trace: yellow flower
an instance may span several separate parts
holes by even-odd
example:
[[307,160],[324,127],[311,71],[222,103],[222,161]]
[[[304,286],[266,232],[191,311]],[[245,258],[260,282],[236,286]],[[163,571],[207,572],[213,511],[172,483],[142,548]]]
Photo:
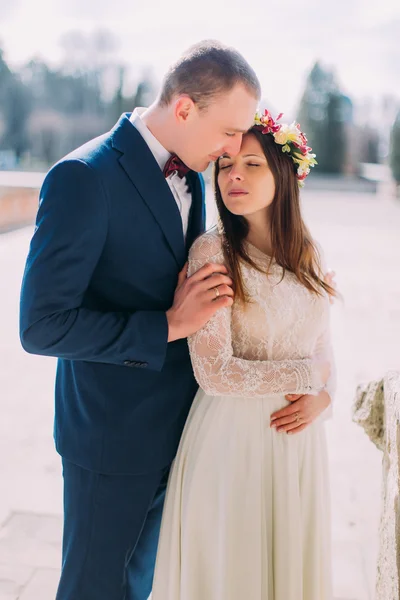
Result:
[[273,135],[276,143],[284,145],[288,142],[287,133],[282,129]]
[[254,124],[257,125],[262,125],[261,118],[261,116],[259,112],[257,112],[255,116]]
[[291,125],[283,124],[282,125],[279,131],[274,134],[274,136],[276,143],[284,145],[290,142],[294,142],[301,143],[299,136],[299,131],[296,125],[294,121]]

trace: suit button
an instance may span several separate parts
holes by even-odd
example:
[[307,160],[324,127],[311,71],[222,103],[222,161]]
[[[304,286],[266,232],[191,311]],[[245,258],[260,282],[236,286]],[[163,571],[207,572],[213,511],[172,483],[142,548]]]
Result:
[[126,366],[130,366],[131,365],[131,361],[127,360],[125,360],[123,364]]
[[142,368],[146,368],[148,365],[148,363],[146,362],[141,362],[139,366]]

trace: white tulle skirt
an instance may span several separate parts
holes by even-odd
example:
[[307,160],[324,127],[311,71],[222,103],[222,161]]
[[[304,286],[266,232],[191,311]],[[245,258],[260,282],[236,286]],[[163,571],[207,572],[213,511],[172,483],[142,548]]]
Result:
[[152,600],[332,600],[328,464],[324,425],[320,419],[298,434],[288,435],[270,428],[270,414],[288,404],[283,395],[273,395],[261,398],[225,397],[209,397],[201,389],[195,398],[171,472],[164,511],[153,587]]

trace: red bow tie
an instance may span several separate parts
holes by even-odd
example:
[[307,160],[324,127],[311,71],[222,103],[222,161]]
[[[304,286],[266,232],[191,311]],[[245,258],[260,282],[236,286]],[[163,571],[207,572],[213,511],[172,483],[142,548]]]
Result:
[[185,165],[177,155],[172,154],[166,163],[164,168],[163,173],[166,178],[170,175],[176,171],[180,178],[182,178],[188,173],[190,169]]

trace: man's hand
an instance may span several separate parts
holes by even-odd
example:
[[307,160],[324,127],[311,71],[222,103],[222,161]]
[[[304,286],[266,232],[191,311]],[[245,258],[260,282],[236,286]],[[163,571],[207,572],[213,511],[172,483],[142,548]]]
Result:
[[298,433],[302,431],[316,419],[331,403],[331,399],[327,391],[323,390],[317,396],[309,395],[290,395],[285,397],[292,403],[290,405],[272,414],[270,426],[275,427],[278,432],[283,432],[289,434]]
[[227,274],[226,266],[219,264],[207,264],[187,279],[187,263],[180,273],[172,307],[166,312],[169,329],[168,342],[187,337],[201,329],[219,309],[232,305],[234,293],[232,288],[233,282]]

